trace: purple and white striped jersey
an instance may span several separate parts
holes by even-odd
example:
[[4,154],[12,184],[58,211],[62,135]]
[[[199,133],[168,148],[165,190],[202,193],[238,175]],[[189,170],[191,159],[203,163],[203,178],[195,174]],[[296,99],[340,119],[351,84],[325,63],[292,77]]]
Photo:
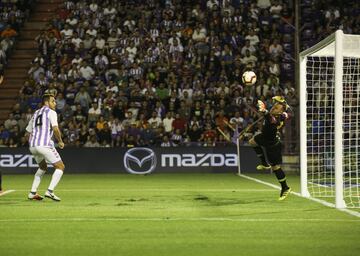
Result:
[[54,126],[58,126],[57,117],[57,113],[53,110],[47,106],[43,106],[43,107],[35,111],[35,112],[25,130],[30,133],[29,142],[30,147],[41,146],[49,147],[53,147],[54,143],[52,139],[53,132],[52,127]]

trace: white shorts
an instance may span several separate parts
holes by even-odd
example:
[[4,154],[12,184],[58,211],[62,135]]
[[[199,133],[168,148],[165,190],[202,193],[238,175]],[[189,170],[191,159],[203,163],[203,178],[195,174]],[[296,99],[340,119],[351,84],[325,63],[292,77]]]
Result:
[[36,146],[34,147],[30,147],[30,151],[34,157],[35,161],[39,164],[41,162],[45,159],[47,163],[53,164],[62,160],[59,154],[55,148],[56,147],[48,147],[40,146]]

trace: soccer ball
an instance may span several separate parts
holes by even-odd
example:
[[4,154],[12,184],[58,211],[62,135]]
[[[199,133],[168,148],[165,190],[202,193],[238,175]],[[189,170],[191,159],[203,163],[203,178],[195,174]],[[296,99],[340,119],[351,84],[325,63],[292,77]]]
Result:
[[255,73],[256,72],[250,71],[245,71],[242,76],[242,80],[243,84],[250,86],[250,85],[254,85],[256,83],[257,77]]

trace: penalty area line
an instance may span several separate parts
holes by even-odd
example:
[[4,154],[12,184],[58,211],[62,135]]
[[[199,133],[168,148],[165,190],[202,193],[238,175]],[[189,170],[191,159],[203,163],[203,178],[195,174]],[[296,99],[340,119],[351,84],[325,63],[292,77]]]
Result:
[[[360,212],[353,211],[348,209],[341,209],[335,208],[335,204],[327,202],[323,200],[316,198],[308,197],[304,197],[299,193],[292,191],[291,194],[293,194],[299,197],[311,200],[319,203],[324,205],[328,207],[334,208],[338,210],[349,214],[356,217],[360,217]],[[254,181],[261,184],[266,185],[279,190],[281,189],[280,186],[275,185],[271,183],[260,180],[246,175],[240,174],[237,175],[239,176],[246,179]]]
[[7,190],[5,191],[4,191],[0,193],[0,197],[5,195],[8,194],[9,194],[16,191],[17,190]]

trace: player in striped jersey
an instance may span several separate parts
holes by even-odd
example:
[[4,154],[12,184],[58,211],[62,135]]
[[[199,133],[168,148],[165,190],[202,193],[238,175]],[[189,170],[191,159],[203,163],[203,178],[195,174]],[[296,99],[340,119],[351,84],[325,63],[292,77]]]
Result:
[[60,156],[55,148],[54,143],[51,136],[54,135],[58,143],[60,149],[64,148],[64,144],[62,140],[61,133],[58,126],[57,118],[57,114],[55,111],[56,103],[54,95],[49,94],[45,94],[42,99],[43,106],[35,112],[25,130],[30,134],[29,141],[30,150],[39,166],[39,168],[35,174],[35,175],[31,190],[28,196],[28,199],[33,200],[41,200],[44,198],[36,192],[38,188],[42,177],[47,170],[47,163],[51,163],[55,169],[48,189],[45,193],[45,197],[49,198],[55,201],[60,201],[61,199],[55,195],[53,191],[60,180],[63,174],[65,167]]

